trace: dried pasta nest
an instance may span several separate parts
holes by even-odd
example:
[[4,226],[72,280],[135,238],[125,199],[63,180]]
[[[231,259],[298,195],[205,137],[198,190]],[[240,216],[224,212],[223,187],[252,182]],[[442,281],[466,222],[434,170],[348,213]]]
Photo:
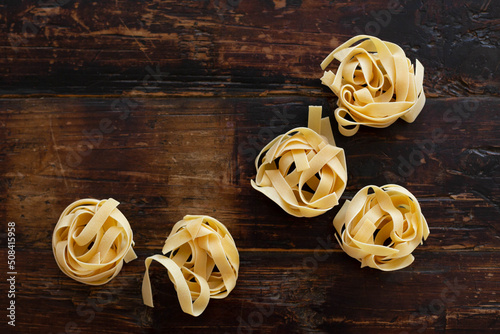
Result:
[[342,248],[347,254],[361,262],[361,268],[366,266],[386,271],[397,270],[408,266],[414,261],[413,250],[429,236],[429,229],[416,198],[406,189],[397,185],[387,185],[380,187],[371,185],[365,187],[358,192],[351,201],[347,200],[335,218],[333,224],[339,235],[337,239]]
[[399,118],[411,123],[417,118],[425,103],[425,96],[423,88],[424,67],[417,59],[415,68],[398,45],[384,41],[372,36],[360,35],[352,38],[337,48],[327,56],[321,64],[323,71],[335,59],[340,62],[337,72],[325,71],[321,79],[322,83],[330,88],[338,97],[337,108],[334,113],[339,126],[339,131],[346,136],[353,136],[358,130],[360,125],[378,128],[384,128],[392,124]]
[[320,215],[337,205],[340,198],[345,189],[347,181],[347,174],[344,150],[335,146],[330,124],[328,117],[321,119],[321,106],[310,106],[308,128],[296,128],[276,138],[263,148],[255,162],[257,173],[255,180],[251,181],[253,188],[264,194],[279,205],[286,212],[297,217],[312,217]]
[[169,277],[176,289],[180,306],[184,312],[194,316],[200,315],[207,307],[210,298],[219,299],[225,298],[235,287],[239,269],[239,254],[232,236],[224,225],[214,218],[207,216],[193,216],[187,215],[182,220],[175,224],[163,247],[162,253],[169,256],[155,255],[147,258],[145,264],[146,268],[142,288],[143,300],[146,305],[153,307],[153,302],[149,272],[149,266],[154,259],[167,269]]
[[79,200],[71,204],[63,211],[53,232],[52,245],[55,259],[60,269],[68,276],[80,282],[90,285],[101,285],[107,283],[119,273],[123,265],[123,261],[128,262],[136,258],[136,254],[133,250],[133,234],[127,219],[116,206],[120,203],[111,198],[107,200],[85,199]]

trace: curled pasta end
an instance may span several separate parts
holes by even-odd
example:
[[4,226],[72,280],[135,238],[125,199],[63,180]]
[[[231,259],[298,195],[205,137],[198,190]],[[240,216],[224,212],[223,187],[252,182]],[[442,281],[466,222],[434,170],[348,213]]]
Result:
[[153,260],[163,265],[168,270],[168,275],[176,290],[181,308],[185,313],[198,317],[206,308],[211,298],[218,299],[224,298],[235,288],[239,269],[239,254],[232,236],[224,225],[216,219],[209,216],[192,216],[188,215],[175,224],[169,236],[166,240],[162,251],[163,255],[158,254],[147,258],[145,262],[146,269],[142,286],[143,301],[146,306],[154,307],[149,272],[149,266]]
[[334,59],[340,62],[336,73],[325,71],[321,79],[322,83],[330,88],[338,98],[338,108],[335,115],[339,125],[340,132],[345,136],[353,136],[358,130],[360,125],[378,128],[384,128],[392,124],[399,118],[410,123],[414,121],[421,111],[425,103],[425,96],[423,88],[424,67],[417,59],[415,67],[399,46],[368,35],[360,35],[352,38],[337,48],[328,55],[320,65],[324,71]]
[[107,283],[119,273],[123,265],[123,261],[128,262],[137,257],[132,247],[134,243],[132,230],[127,220],[117,207],[119,202],[111,198],[107,200],[81,199],[71,204],[63,211],[53,232],[52,243],[53,252],[56,262],[61,270],[68,276],[80,282],[90,285],[101,285]]
[[277,137],[264,147],[255,160],[257,172],[256,179],[251,181],[252,187],[267,196],[288,213],[297,217],[314,217],[324,213],[335,206],[345,189],[347,181],[347,173],[344,149],[335,146],[329,118],[321,118],[322,106],[310,106],[308,128],[297,128]]
[[360,261],[362,268],[366,266],[385,271],[392,271],[407,267],[414,261],[413,250],[429,236],[429,228],[416,198],[406,189],[398,185],[391,184],[380,187],[370,185],[360,190],[351,201],[346,201],[342,208],[334,219],[333,224],[338,234],[337,239],[344,251],[350,256]]

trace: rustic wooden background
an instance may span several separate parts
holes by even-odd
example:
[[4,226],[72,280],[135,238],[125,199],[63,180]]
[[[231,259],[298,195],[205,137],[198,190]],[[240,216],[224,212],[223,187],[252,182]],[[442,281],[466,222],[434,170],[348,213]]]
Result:
[[[1,271],[0,291],[2,328],[13,329],[6,325],[6,232],[8,220],[17,223],[17,333],[301,333],[498,333],[500,329],[500,223],[499,56],[500,7],[497,0],[430,1],[379,0],[361,1],[263,0],[103,1],[40,0],[0,2],[0,75]],[[249,185],[254,174],[253,157],[273,136],[306,123],[308,104],[323,105],[325,115],[332,113],[337,99],[320,83],[322,59],[340,43],[359,33],[369,33],[401,45],[411,60],[417,58],[425,65],[426,106],[413,125],[400,121],[386,129],[362,128],[356,136],[346,139],[335,130],[337,144],[346,150],[349,181],[343,200],[351,198],[364,185],[394,182],[406,187],[418,197],[431,230],[430,238],[414,252],[416,260],[409,268],[389,273],[365,268],[342,252],[335,241],[332,220],[339,207],[315,219],[292,218]],[[154,264],[152,271],[156,308],[143,306],[140,292],[145,258],[160,251],[168,231],[185,214],[209,214],[221,220],[231,231],[240,251],[241,267],[237,288],[224,300],[213,300],[198,319],[182,313],[165,270]],[[69,279],[57,267],[51,252],[51,234],[61,212],[70,202],[85,197],[118,199],[133,228],[138,259],[124,266],[118,278],[103,287],[90,287]]]

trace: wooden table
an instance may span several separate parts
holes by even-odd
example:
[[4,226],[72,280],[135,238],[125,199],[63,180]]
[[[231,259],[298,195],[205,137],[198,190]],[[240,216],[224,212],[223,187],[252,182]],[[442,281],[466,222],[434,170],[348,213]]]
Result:
[[[490,1],[331,1],[271,0],[111,1],[78,2],[69,0],[1,3],[0,70],[1,256],[2,333],[13,332],[7,321],[7,222],[16,222],[16,328],[18,333],[297,333],[496,333],[500,332],[499,141],[499,6]],[[387,129],[362,128],[354,137],[341,137],[332,121],[338,145],[346,151],[349,181],[342,202],[366,185],[396,183],[408,188],[419,200],[431,231],[429,239],[414,252],[416,262],[404,269],[389,273],[363,267],[341,250],[335,239],[332,221],[340,206],[314,219],[293,218],[249,185],[255,174],[254,159],[259,150],[273,137],[295,127],[307,125],[307,105],[323,105],[325,115],[332,115],[337,99],[320,81],[322,59],[340,43],[363,32],[400,44],[413,63],[417,57],[425,67],[425,89],[428,99],[423,112],[412,125],[400,120]],[[157,264],[152,267],[155,308],[144,307],[140,294],[145,257],[159,252],[172,226],[186,214],[214,215],[230,229],[240,252],[241,268],[236,288],[225,300],[212,300],[204,313],[196,318],[183,313],[166,271]],[[51,234],[62,210],[76,199],[114,197],[133,227],[138,259],[126,265],[117,278],[105,286],[91,287],[69,279],[58,269],[51,251]]]

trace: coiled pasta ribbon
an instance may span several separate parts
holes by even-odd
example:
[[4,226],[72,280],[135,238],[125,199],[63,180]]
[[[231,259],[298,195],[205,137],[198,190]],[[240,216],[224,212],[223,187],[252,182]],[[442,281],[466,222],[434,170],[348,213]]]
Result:
[[[333,224],[341,238],[336,237],[343,250],[349,255],[361,262],[361,267],[367,266],[385,271],[397,270],[408,266],[414,261],[413,250],[429,236],[429,229],[416,198],[406,189],[397,185],[387,185],[379,187],[371,185],[365,187],[358,192],[351,201],[347,200],[335,218]],[[371,189],[374,193],[369,193]]]
[[239,254],[234,241],[226,227],[216,219],[208,216],[193,216],[187,215],[182,220],[175,224],[163,247],[162,254],[169,254],[168,257],[161,255],[154,255],[146,259],[145,264],[146,269],[142,287],[143,303],[153,308],[153,303],[149,271],[150,264],[154,260],[162,264],[168,271],[169,277],[176,289],[180,306],[184,312],[194,316],[199,316],[206,308],[210,298],[221,299],[226,297],[235,287],[238,275],[239,265]]
[[[338,123],[339,131],[345,136],[352,136],[358,131],[360,125],[364,125],[377,128],[384,128],[392,124],[400,117],[410,124],[417,118],[425,103],[425,96],[423,88],[424,67],[417,59],[415,69],[401,48],[395,44],[383,41],[373,36],[360,35],[352,38],[337,48],[326,57],[321,64],[323,71],[336,58],[340,63],[336,75],[331,71],[325,71],[321,79],[322,83],[330,88],[338,97],[337,108],[334,113]],[[352,120],[346,119],[347,114]],[[352,129],[346,128],[354,125]]]
[[101,285],[107,283],[119,273],[123,265],[123,261],[128,262],[137,257],[132,247],[134,243],[132,230],[126,218],[117,207],[119,202],[111,198],[107,200],[82,199],[70,204],[62,213],[54,230],[52,240],[52,246],[55,259],[60,269],[68,276],[80,282],[90,285]]
[[322,106],[310,106],[308,128],[297,128],[277,137],[262,149],[255,161],[257,173],[255,181],[251,180],[252,187],[265,195],[275,202],[288,213],[297,217],[313,217],[322,214],[335,206],[345,189],[347,181],[347,174],[344,150],[335,146],[329,118],[321,118]]

